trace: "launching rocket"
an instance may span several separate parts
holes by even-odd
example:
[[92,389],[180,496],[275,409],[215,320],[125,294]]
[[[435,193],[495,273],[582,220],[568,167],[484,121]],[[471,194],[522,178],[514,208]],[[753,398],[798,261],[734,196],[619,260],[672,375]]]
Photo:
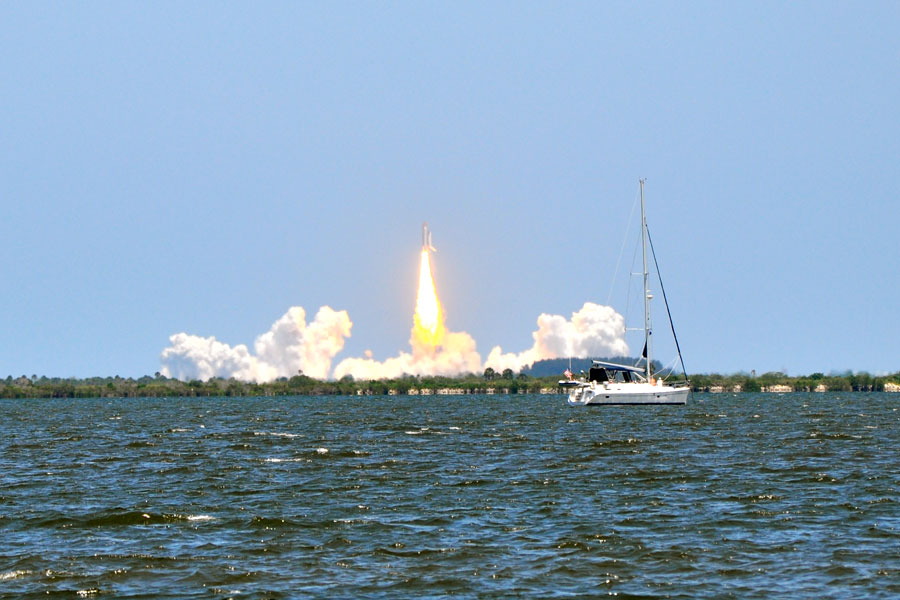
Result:
[[432,239],[431,232],[426,221],[422,227],[422,249],[426,251],[430,251],[435,252],[436,250],[432,243]]

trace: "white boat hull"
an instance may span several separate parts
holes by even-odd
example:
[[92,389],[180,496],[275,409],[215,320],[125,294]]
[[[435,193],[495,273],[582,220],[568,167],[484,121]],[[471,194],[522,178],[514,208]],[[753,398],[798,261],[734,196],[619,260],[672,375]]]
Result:
[[685,405],[690,391],[688,387],[677,387],[654,385],[643,383],[626,383],[613,385],[585,385],[576,387],[570,390],[568,401],[569,405],[647,405],[658,404]]

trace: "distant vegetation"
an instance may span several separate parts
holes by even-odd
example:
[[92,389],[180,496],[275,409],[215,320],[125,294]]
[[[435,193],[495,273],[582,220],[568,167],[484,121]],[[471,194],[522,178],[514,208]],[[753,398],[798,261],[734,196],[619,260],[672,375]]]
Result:
[[861,392],[884,391],[886,383],[889,387],[900,383],[900,372],[885,376],[874,376],[865,372],[848,372],[833,374],[814,373],[810,375],[791,376],[778,372],[768,372],[757,376],[749,375],[745,373],[728,375],[712,374],[695,374],[690,377],[692,388],[696,391],[718,391],[731,391],[738,389],[745,392],[772,391],[779,386],[789,387],[793,391],[856,391]]
[[391,393],[402,395],[413,393],[438,394],[442,390],[460,390],[464,393],[539,393],[542,388],[555,389],[559,377],[533,378],[526,375],[514,375],[510,370],[495,374],[491,368],[482,373],[455,377],[419,377],[409,376],[398,379],[374,381],[357,381],[348,376],[336,381],[322,381],[301,374],[267,383],[244,382],[233,379],[212,378],[206,381],[192,381],[186,382],[157,375],[137,379],[116,377],[108,378],[66,379],[31,376],[0,380],[0,398],[29,398],[148,397],[245,396],[320,395],[387,395]]
[[[476,394],[492,393],[503,394],[555,392],[561,371],[568,367],[568,359],[536,363],[529,371],[517,375],[508,369],[500,373],[488,368],[483,373],[452,377],[425,377],[409,376],[397,379],[376,381],[358,381],[349,376],[337,381],[322,381],[301,374],[262,384],[219,378],[185,382],[157,374],[136,379],[118,377],[69,379],[30,376],[0,378],[0,398],[158,397],[323,395],[389,395],[457,393]],[[694,374],[689,378],[695,391],[868,391],[884,391],[886,385],[893,390],[900,382],[900,372],[885,376],[874,376],[864,372],[835,374],[814,373],[810,375],[791,376],[776,371],[757,376],[744,373],[727,375],[713,374]],[[573,371],[577,374],[581,369],[582,363],[573,359]],[[536,376],[529,373],[545,373],[549,371],[552,375]]]

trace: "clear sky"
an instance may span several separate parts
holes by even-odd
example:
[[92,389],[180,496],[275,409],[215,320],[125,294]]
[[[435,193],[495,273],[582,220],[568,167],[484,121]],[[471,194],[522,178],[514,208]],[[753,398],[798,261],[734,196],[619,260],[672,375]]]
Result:
[[409,346],[422,220],[433,229],[435,277],[450,328],[472,334],[483,357],[496,343],[513,352],[528,348],[540,312],[569,315],[589,300],[605,304],[639,177],[646,177],[649,220],[689,371],[787,370],[791,374],[848,369],[882,372],[900,370],[898,279],[900,256],[900,2],[611,3],[605,2],[218,3],[214,2],[0,3],[0,282],[0,375],[141,375],[160,370],[160,352],[178,331],[249,345],[291,306],[347,310],[354,327],[340,358],[371,352],[381,359]]

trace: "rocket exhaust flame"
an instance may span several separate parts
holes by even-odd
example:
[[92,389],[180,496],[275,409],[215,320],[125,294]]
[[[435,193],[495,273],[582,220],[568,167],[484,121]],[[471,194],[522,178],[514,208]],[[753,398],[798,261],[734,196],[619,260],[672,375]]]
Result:
[[421,250],[418,291],[414,319],[413,338],[414,348],[433,352],[435,347],[442,343],[445,332],[444,319],[442,307],[438,298],[431,271],[428,247]]

